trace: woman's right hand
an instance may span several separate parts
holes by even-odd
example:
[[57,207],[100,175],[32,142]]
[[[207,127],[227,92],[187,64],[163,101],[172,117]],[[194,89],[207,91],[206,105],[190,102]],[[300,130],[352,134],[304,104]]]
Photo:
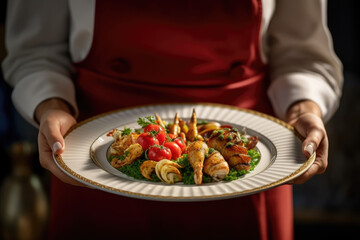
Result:
[[58,178],[64,182],[74,185],[84,186],[84,185],[70,177],[60,170],[53,160],[52,153],[58,154],[62,154],[65,149],[65,142],[63,136],[76,122],[75,118],[72,116],[71,111],[67,103],[66,103],[60,99],[50,99],[43,102],[37,107],[35,114],[36,119],[40,124],[38,138],[39,157],[41,166],[48,170]]

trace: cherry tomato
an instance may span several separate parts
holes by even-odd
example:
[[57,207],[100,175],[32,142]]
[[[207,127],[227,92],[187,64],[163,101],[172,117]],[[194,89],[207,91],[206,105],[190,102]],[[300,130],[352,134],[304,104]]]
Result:
[[155,124],[150,124],[148,125],[144,128],[144,132],[150,132],[154,131],[155,132],[160,132],[165,130],[159,125]]
[[159,142],[160,145],[162,145],[166,142],[167,138],[166,132],[164,131],[157,133],[155,137],[156,137],[156,138]]
[[164,142],[164,147],[166,147],[170,149],[171,150],[172,158],[170,159],[175,160],[181,156],[182,152],[181,148],[174,142],[166,142],[165,144]]
[[157,144],[159,144],[159,142],[155,137],[153,134],[149,133],[143,133],[141,134],[140,134],[136,141],[136,143],[140,144],[145,152],[150,146]]
[[160,146],[161,145],[166,141],[166,133],[164,129],[159,125],[155,124],[149,124],[144,128],[144,132],[146,132],[154,134],[156,138],[159,142]]
[[182,153],[185,149],[186,147],[186,145],[184,139],[180,137],[178,137],[174,139],[174,141],[180,148]]
[[171,140],[175,138],[176,136],[173,134],[169,133],[168,136]]
[[170,149],[166,147],[158,145],[154,145],[150,147],[147,152],[147,155],[150,160],[159,161],[163,159],[169,159],[169,161],[172,157],[172,153]]

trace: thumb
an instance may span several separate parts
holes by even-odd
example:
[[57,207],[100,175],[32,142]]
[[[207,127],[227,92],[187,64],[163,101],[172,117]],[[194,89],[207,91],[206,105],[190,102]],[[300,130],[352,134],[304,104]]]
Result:
[[40,124],[40,131],[45,137],[47,143],[51,149],[55,154],[62,154],[65,149],[65,143],[63,135],[76,123],[76,120],[70,115],[62,111],[56,110],[52,110],[54,111],[50,111],[45,115]]
[[43,127],[42,132],[46,139],[54,154],[61,154],[64,152],[65,146],[65,142],[63,137],[61,133],[61,127],[59,122],[55,120],[56,121],[47,121],[47,123]]
[[296,122],[295,127],[298,132],[305,138],[302,145],[302,150],[305,156],[310,157],[313,153],[317,151],[318,148],[326,137],[326,133],[325,128],[321,119],[320,118],[309,115],[302,118],[301,118]]
[[63,153],[65,148],[64,143],[63,139],[62,141],[63,143],[61,143],[61,140],[59,141],[54,142],[53,146],[52,144],[52,150],[54,154],[61,154]]

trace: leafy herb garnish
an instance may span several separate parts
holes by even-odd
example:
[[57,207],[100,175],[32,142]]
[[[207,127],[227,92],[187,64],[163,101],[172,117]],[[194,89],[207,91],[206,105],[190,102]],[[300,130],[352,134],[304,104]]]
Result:
[[156,122],[156,120],[154,116],[149,116],[147,117],[140,117],[137,122],[140,126],[144,128],[148,125],[151,124],[155,124]]
[[121,136],[130,135],[132,133],[132,129],[130,128],[124,128],[121,133]]

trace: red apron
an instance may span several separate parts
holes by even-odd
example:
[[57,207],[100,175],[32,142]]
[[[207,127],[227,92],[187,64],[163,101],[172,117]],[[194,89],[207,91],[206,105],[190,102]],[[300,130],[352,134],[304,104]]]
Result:
[[[261,18],[261,0],[205,1],[164,0],[152,1],[106,1],[96,2],[95,26],[92,47],[85,60],[76,64],[78,75],[76,83],[78,90],[79,105],[81,118],[124,107],[155,103],[182,102],[212,102],[228,104],[270,113],[271,107],[266,96],[267,80],[267,69],[260,56],[259,45]],[[220,238],[267,239],[291,239],[293,234],[292,207],[292,194],[290,186],[283,186],[264,192],[245,197],[226,200],[190,203],[158,202],[121,197],[100,191],[66,185],[53,177],[50,234],[51,239],[96,238],[130,238],[142,237],[150,239],[182,239],[200,237],[207,239]]]

